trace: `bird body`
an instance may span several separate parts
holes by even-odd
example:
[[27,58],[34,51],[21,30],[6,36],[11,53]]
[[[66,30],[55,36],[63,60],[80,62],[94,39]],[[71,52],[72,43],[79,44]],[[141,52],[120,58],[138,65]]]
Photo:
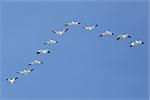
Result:
[[91,31],[97,27],[99,25],[92,25],[88,26],[81,26],[86,30]]
[[129,38],[131,38],[131,35],[127,34],[120,34],[117,36],[117,40]]
[[36,60],[35,60],[28,65],[39,65],[43,63],[43,62]]
[[42,49],[38,51],[37,54],[47,54],[51,52],[47,49]]
[[6,79],[12,86],[18,78],[19,77],[15,77],[11,79]]
[[61,35],[65,35],[63,34],[69,30],[69,28],[65,29],[67,30],[64,30],[52,31],[54,34]]
[[55,44],[59,42],[52,39],[49,39],[48,41],[43,44],[47,44],[50,45]]
[[33,69],[25,69],[20,71],[19,71],[16,73],[26,75],[33,71]]
[[75,21],[70,21],[72,22],[68,22],[68,23],[64,25],[67,26],[76,26],[80,24],[79,22]]
[[111,31],[106,31],[102,33],[101,34],[99,37],[105,36],[109,36],[114,35]]
[[134,40],[134,41],[130,43],[130,47],[132,47],[144,44],[144,41],[140,40]]

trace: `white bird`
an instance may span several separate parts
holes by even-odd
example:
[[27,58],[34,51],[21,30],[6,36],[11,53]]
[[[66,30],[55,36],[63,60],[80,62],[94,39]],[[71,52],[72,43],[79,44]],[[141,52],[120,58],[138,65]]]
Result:
[[140,40],[134,40],[134,41],[130,43],[130,47],[132,47],[144,44],[144,41]]
[[39,65],[44,63],[42,61],[34,60],[34,61],[27,65],[30,65],[28,66],[33,65]]
[[65,29],[67,30],[64,30],[52,31],[54,34],[61,35],[65,35],[63,34],[69,30],[69,28]]
[[15,77],[11,79],[6,79],[12,86],[18,78],[19,77]]
[[47,44],[50,45],[58,43],[58,41],[51,39],[48,40],[48,41],[43,44]]
[[33,71],[35,69],[26,69],[22,70],[15,73],[26,75]]
[[47,49],[42,49],[38,51],[37,54],[47,54],[51,52]]
[[102,33],[101,34],[99,37],[105,36],[109,36],[114,35],[112,32],[107,30],[108,31],[106,31]]
[[86,30],[91,31],[95,29],[98,25],[99,24],[95,25],[83,26],[81,27],[84,28]]
[[67,23],[66,22],[65,26],[76,26],[80,24],[82,24],[76,21],[72,21]]
[[120,34],[117,36],[117,40],[129,38],[131,38],[131,35],[127,34]]

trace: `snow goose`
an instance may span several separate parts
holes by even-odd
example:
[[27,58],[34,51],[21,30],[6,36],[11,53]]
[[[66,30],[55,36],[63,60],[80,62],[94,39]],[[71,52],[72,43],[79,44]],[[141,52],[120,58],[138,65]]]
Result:
[[105,36],[109,36],[114,35],[112,32],[107,30],[108,31],[106,31],[102,33],[101,34],[99,37]]
[[51,39],[48,40],[48,41],[43,44],[47,44],[50,45],[58,43],[58,41]]
[[67,23],[66,22],[65,26],[76,26],[80,24],[82,24],[76,21],[72,21]]
[[68,28],[64,30],[52,31],[54,34],[61,35],[65,35],[63,34],[69,30],[69,28]]
[[35,69],[25,69],[17,72],[16,73],[24,75],[26,75],[33,71]]
[[117,40],[129,38],[131,38],[131,35],[127,34],[120,34],[117,36]]
[[51,52],[47,49],[42,49],[38,51],[37,54],[47,54]]
[[132,47],[144,44],[144,41],[140,40],[134,40],[134,41],[130,43],[130,47]]
[[12,86],[18,78],[19,77],[13,77],[15,78],[7,79],[6,79]]
[[91,31],[95,29],[98,25],[99,24],[95,25],[83,26],[81,27],[84,28],[86,30]]
[[36,60],[32,61],[29,65],[28,63],[29,67],[31,65],[39,65],[44,63],[41,61]]

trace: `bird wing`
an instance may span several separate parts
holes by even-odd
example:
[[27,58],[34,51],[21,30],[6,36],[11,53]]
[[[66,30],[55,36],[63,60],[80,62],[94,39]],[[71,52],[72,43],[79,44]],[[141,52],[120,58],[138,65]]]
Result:
[[54,33],[56,33],[56,31],[51,31]]

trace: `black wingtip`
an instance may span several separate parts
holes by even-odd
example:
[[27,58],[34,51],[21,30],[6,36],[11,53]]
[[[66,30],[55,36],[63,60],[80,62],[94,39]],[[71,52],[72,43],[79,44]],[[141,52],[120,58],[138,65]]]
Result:
[[132,47],[132,45],[129,46]]
[[66,32],[70,29],[68,28],[64,31]]
[[17,72],[15,73],[19,74],[21,73]]
[[47,51],[47,53],[50,53],[50,51]]
[[56,33],[55,31],[51,31],[51,32]]
[[40,52],[37,52],[37,54],[40,54]]
[[128,36],[128,38],[131,38],[131,36]]
[[104,35],[99,35],[99,37],[102,37]]
[[68,26],[66,23],[64,26]]
[[120,38],[117,38],[118,41]]
[[34,69],[31,69],[31,71],[34,71]]

